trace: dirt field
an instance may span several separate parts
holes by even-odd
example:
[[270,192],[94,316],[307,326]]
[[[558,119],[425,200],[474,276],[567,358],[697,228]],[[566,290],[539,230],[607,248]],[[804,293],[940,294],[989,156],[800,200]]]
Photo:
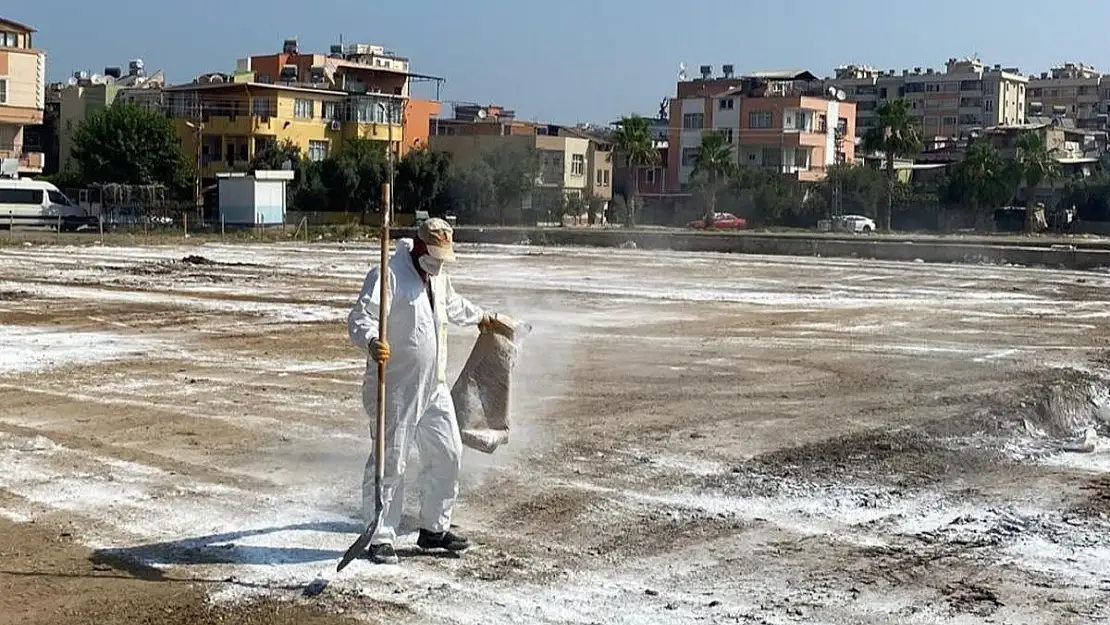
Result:
[[[1104,356],[1109,336],[1108,275],[1002,267],[512,247],[467,248],[455,287],[479,303],[536,324],[519,365],[513,441],[493,456],[469,455],[457,523],[478,545],[460,559],[434,558],[403,548],[401,567],[376,567],[362,560],[335,575],[338,557],[362,527],[354,515],[370,425],[357,400],[362,364],[345,337],[344,317],[375,254],[372,246],[302,245],[164,247],[10,247],[0,251],[0,572],[0,625],[20,623],[452,623],[744,623],[759,624],[1090,623],[1110,619],[1110,446],[1098,439],[1091,454],[1065,450],[1088,429],[1110,436]],[[457,330],[451,341],[453,371],[460,367],[474,336]]]

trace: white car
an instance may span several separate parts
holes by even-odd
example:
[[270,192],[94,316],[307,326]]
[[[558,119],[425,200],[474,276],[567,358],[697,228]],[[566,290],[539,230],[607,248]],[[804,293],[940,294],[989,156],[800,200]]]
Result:
[[877,230],[875,221],[865,216],[859,215],[844,215],[834,218],[834,225],[835,229],[855,233],[871,233]]

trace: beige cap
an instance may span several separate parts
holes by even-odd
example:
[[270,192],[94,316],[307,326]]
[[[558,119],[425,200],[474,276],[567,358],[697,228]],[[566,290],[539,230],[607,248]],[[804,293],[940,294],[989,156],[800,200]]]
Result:
[[443,262],[454,262],[456,258],[453,249],[453,229],[447,221],[439,218],[429,218],[420,224],[418,230],[418,236],[426,245],[430,256]]

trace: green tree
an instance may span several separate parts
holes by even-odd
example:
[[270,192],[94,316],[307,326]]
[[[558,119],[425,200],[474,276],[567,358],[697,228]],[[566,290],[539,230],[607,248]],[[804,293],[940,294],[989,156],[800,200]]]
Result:
[[84,184],[109,183],[140,185],[162,185],[173,193],[187,193],[192,185],[194,165],[186,157],[170,120],[160,112],[134,104],[119,102],[94,113],[78,126],[73,138],[73,157]]
[[1049,151],[1044,136],[1037,132],[1025,132],[1018,137],[1016,144],[1016,153],[1012,164],[1015,178],[1020,181],[1026,203],[1025,227],[1027,232],[1034,231],[1034,212],[1037,190],[1042,184],[1054,182],[1060,175],[1059,165]]
[[450,192],[452,161],[450,154],[425,148],[409,151],[400,161],[395,172],[395,199],[397,206],[407,212],[426,211],[431,215],[441,216],[449,209],[445,196]]
[[705,206],[704,220],[707,228],[711,228],[715,220],[717,198],[723,184],[732,177],[736,169],[736,164],[733,152],[723,133],[716,131],[704,134],[700,142],[693,172],[693,177],[701,187],[704,196]]
[[626,227],[636,226],[636,204],[638,197],[638,183],[641,169],[659,162],[659,154],[655,147],[648,120],[638,115],[632,115],[622,118],[613,139],[614,151],[622,155],[627,163],[628,178],[625,201],[626,207],[624,214]]
[[499,225],[520,223],[522,216],[521,209],[525,198],[530,198],[535,187],[540,168],[539,152],[531,147],[523,149],[510,143],[484,152],[482,158],[492,171]]
[[878,213],[881,201],[885,200],[887,182],[882,172],[871,168],[850,164],[839,164],[828,167],[826,178],[816,188],[817,192],[813,198],[817,203],[816,207],[831,216],[837,193],[839,191],[841,214],[859,214],[874,218]]
[[299,175],[299,181],[292,193],[291,205],[302,211],[316,211],[323,210],[329,207],[329,192],[322,179],[321,174],[323,163],[319,162],[305,161],[302,165]]
[[319,170],[321,183],[326,190],[327,204],[330,209],[366,213],[381,206],[382,186],[387,179],[387,160],[385,143],[360,139],[345,142],[338,153],[322,162]]
[[497,206],[497,192],[494,181],[494,169],[484,160],[479,159],[466,168],[455,168],[451,178],[449,194],[459,219],[469,223],[486,223],[494,219],[494,215],[489,212]]
[[895,159],[915,156],[922,150],[923,144],[908,106],[905,100],[896,100],[882,103],[875,111],[875,124],[867,130],[862,138],[862,147],[867,151],[878,151],[884,154],[888,184],[886,206],[880,217],[880,228],[884,231],[890,231],[896,183]]
[[1012,196],[1014,189],[1011,170],[994,147],[984,141],[976,141],[969,146],[964,160],[955,165],[942,190],[942,199],[945,203],[956,204],[968,208],[974,216],[977,228],[985,228],[992,223],[995,208]]
[[287,138],[282,143],[268,142],[259,150],[249,164],[249,170],[281,170],[287,160],[294,171],[298,171],[302,163],[302,156],[300,147]]

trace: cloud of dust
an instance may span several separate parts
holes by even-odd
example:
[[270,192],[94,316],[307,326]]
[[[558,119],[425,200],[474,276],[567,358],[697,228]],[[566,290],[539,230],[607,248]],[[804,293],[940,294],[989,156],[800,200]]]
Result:
[[466,448],[464,455],[461,488],[467,490],[477,488],[496,471],[508,469],[532,455],[543,452],[551,442],[545,431],[548,417],[553,414],[555,404],[566,395],[571,385],[572,352],[575,341],[575,333],[550,297],[525,298],[503,294],[496,308],[490,307],[532,327],[532,332],[520,341],[516,365],[512,374],[509,416],[510,424],[509,442],[489,454]]

